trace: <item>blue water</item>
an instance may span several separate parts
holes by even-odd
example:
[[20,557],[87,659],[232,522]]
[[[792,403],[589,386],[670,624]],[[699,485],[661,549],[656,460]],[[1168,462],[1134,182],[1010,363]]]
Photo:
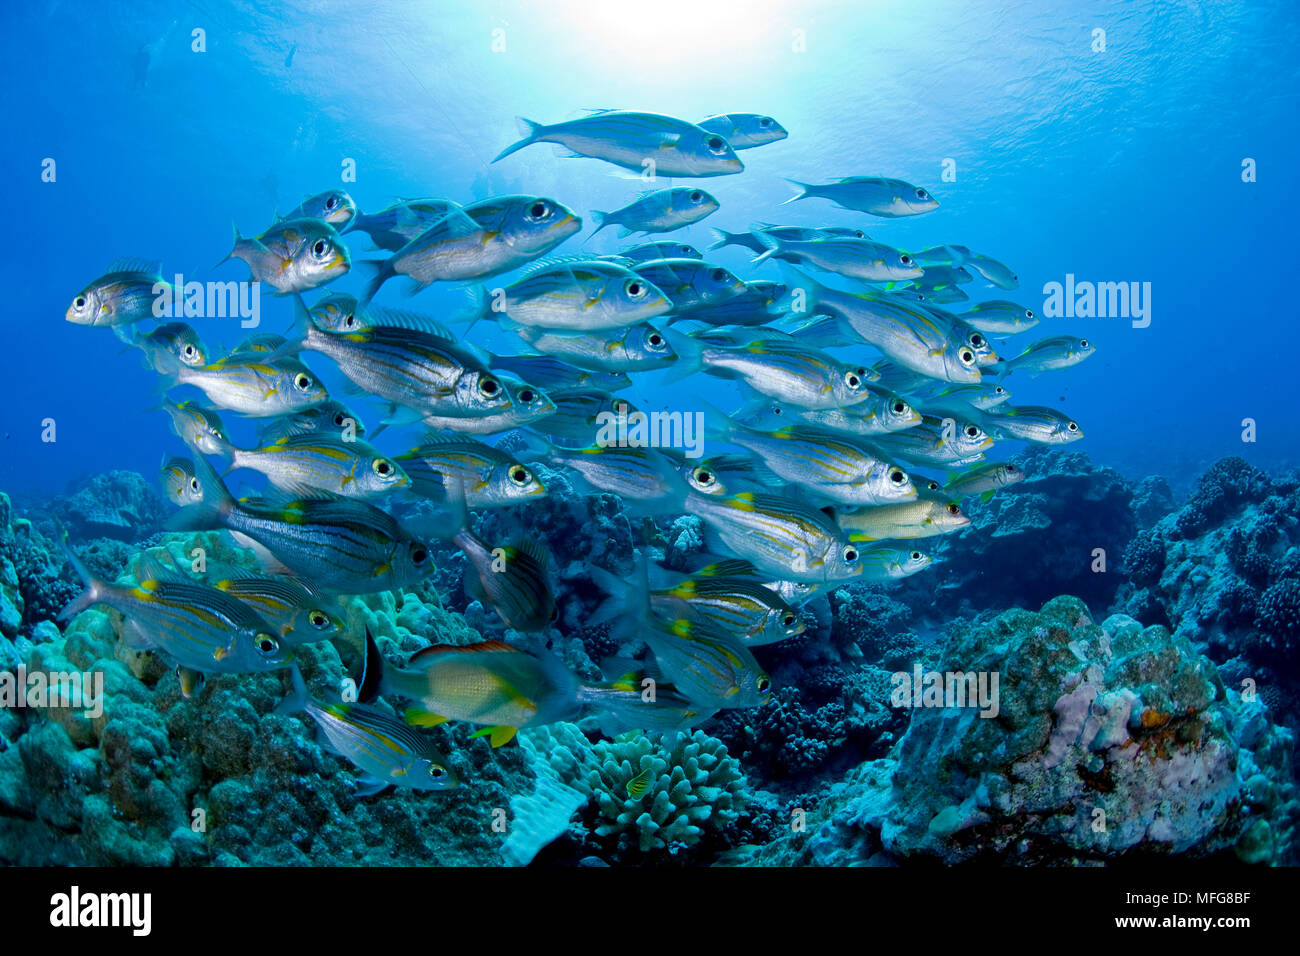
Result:
[[[58,490],[70,479],[116,466],[153,475],[162,454],[182,451],[156,410],[158,381],[106,331],[73,326],[62,318],[71,296],[119,256],[158,258],[188,279],[244,279],[242,263],[212,267],[230,248],[232,221],[248,235],[310,194],[341,185],[368,211],[405,197],[438,195],[463,201],[509,191],[550,195],[582,214],[626,204],[640,189],[612,167],[537,145],[490,167],[487,160],[516,138],[515,115],[553,123],[590,107],[645,109],[694,119],[731,110],[770,112],[790,131],[789,140],[743,153],[745,173],[706,181],[723,208],[705,222],[673,235],[703,248],[713,225],[737,231],[760,219],[800,224],[864,224],[875,238],[906,248],[958,242],[1009,263],[1022,280],[1014,294],[985,287],[971,298],[1013,298],[1039,311],[1044,283],[1065,278],[1152,283],[1152,325],[1136,330],[1124,319],[1048,319],[1029,336],[1074,332],[1098,343],[1098,355],[1062,375],[1013,381],[1017,402],[1064,407],[1088,432],[1079,448],[1133,476],[1157,471],[1179,481],[1226,453],[1272,467],[1296,461],[1294,320],[1288,313],[1297,163],[1295,38],[1300,9],[1289,3],[747,3],[743,5],[660,0],[650,4],[293,2],[276,4],[199,2],[6,4],[0,46],[8,73],[4,348],[0,352],[0,488]],[[883,222],[815,200],[776,208],[793,193],[783,177],[821,181],[848,175],[896,175],[933,190],[943,207],[913,220]],[[409,301],[387,287],[380,300],[447,316],[466,306],[464,291],[434,288]],[[232,346],[244,333],[229,320],[194,320],[205,341]],[[262,331],[282,331],[291,318],[287,301],[264,298]],[[734,247],[716,258],[748,278],[777,276],[772,265],[755,272]],[[604,252],[620,246],[610,229],[582,248]],[[1257,420],[1259,442],[1242,444],[1241,420]],[[1245,157],[1257,161],[1258,182],[1241,182]],[[43,419],[57,422],[57,442],[41,442]],[[343,160],[356,160],[356,182],[340,182]],[[46,157],[58,163],[55,183],[41,182]],[[308,361],[334,385],[335,373],[321,357]],[[193,29],[205,30],[206,53],[191,50]],[[941,180],[943,160],[956,160],[956,182]],[[356,235],[353,257],[367,258],[368,241]],[[1094,53],[1094,29],[1105,30],[1106,51]],[[593,224],[559,249],[574,252]],[[360,291],[355,273],[333,287]],[[653,379],[635,394],[656,396]]]

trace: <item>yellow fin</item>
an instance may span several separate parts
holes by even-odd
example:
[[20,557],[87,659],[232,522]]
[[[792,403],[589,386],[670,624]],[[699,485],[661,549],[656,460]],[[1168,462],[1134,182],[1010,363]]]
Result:
[[408,708],[404,713],[404,718],[409,725],[416,726],[437,726],[445,722],[448,718],[416,708]]
[[493,748],[497,748],[513,739],[518,728],[507,726],[484,727],[469,736],[474,737],[490,736],[490,743]]

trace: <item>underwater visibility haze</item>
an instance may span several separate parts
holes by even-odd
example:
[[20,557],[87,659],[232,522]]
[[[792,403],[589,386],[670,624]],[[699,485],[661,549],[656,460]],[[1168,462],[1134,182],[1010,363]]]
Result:
[[1266,866],[1296,864],[1295,728],[1300,714],[1300,467],[1287,265],[1296,200],[1297,7],[1286,3],[596,2],[229,2],[36,4],[3,12],[12,187],[0,432],[0,863],[12,865],[906,866],[923,862],[1070,865],[1181,859]]

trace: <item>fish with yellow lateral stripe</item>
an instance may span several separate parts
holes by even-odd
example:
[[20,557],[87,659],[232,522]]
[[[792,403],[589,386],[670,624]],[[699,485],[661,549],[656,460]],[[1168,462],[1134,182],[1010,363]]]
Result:
[[380,498],[409,485],[410,481],[402,466],[366,443],[320,434],[311,433],[286,436],[271,444],[255,449],[240,448],[226,441],[221,449],[230,464],[230,470],[249,469],[263,473],[274,487],[296,493],[327,492],[344,497],[365,499]]
[[104,606],[119,612],[125,618],[124,641],[136,650],[158,650],[182,667],[201,673],[239,673],[273,670],[289,666],[294,651],[278,635],[278,630],[250,607],[222,590],[180,578],[146,555],[137,564],[137,583],[133,586],[116,585],[94,577],[63,538],[62,548],[86,589],[60,612],[59,619],[66,622],[91,606]]
[[301,674],[295,664],[291,672],[293,692],[275,710],[281,714],[304,713],[314,721],[331,749],[363,772],[358,796],[373,795],[390,785],[419,790],[446,790],[458,786],[460,781],[447,760],[428,737],[397,718],[375,707],[357,703],[325,703],[312,698],[308,693]]

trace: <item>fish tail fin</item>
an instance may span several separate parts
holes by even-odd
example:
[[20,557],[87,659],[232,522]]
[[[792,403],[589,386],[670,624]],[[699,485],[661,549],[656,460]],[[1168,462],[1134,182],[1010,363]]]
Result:
[[773,256],[778,256],[782,253],[781,241],[777,238],[765,232],[761,232],[757,234],[758,241],[766,247],[765,251],[752,260],[752,265],[758,265],[766,261]]
[[596,626],[622,617],[630,598],[631,585],[620,577],[602,568],[592,565],[587,570],[590,581],[609,596],[591,614],[584,623],[591,626]]
[[793,299],[796,292],[803,292],[803,314],[811,314],[820,303],[826,287],[818,282],[806,273],[781,260],[779,264],[783,284],[788,288],[783,299]]
[[712,251],[734,243],[737,235],[718,228],[713,228],[712,231],[716,237],[714,242],[707,246],[705,251]]
[[396,275],[391,258],[383,260],[358,260],[356,264],[361,271],[370,271],[371,275],[366,285],[360,304],[364,306],[372,300],[386,280]]
[[545,128],[544,124],[535,122],[523,117],[518,117],[517,121],[522,135],[521,139],[510,145],[500,152],[491,162],[495,163],[537,141],[544,135]]
[[204,500],[181,509],[170,518],[166,526],[169,530],[182,531],[214,530],[224,527],[226,519],[236,508],[236,500],[212,467],[202,455],[196,455],[194,459],[195,472],[204,490]]
[[612,214],[606,211],[592,209],[591,212],[592,218],[598,222],[597,228],[588,237],[589,240],[606,227],[616,224],[615,221],[610,218]]
[[703,346],[698,340],[674,328],[665,325],[660,329],[677,356],[677,360],[669,369],[669,375],[665,384],[675,382],[685,378],[703,367]]
[[610,634],[620,639],[632,639],[648,627],[651,618],[650,589],[646,553],[643,547],[638,556],[632,580],[627,580],[594,565],[589,568],[592,583],[611,596],[597,607],[588,623],[599,624],[616,620]]
[[486,286],[471,288],[468,292],[472,305],[458,316],[456,320],[467,321],[461,332],[462,336],[466,334],[479,322],[489,317],[492,313],[492,298],[490,289]]
[[236,257],[236,253],[240,250],[241,246],[245,241],[239,230],[238,225],[232,222],[233,241],[231,251],[215,264],[213,268],[219,267],[227,261]]
[[522,444],[517,453],[522,458],[526,457],[550,462],[555,452],[555,445],[542,435],[529,431],[519,431],[515,433],[522,439]]
[[58,530],[59,545],[65,556],[83,584],[83,591],[59,612],[56,618],[60,621],[68,621],[85,610],[102,600],[105,584],[94,576],[75,553],[67,541],[67,531],[60,526]]
[[268,363],[296,354],[304,349],[309,332],[314,325],[310,312],[300,292],[292,295],[294,317],[290,326],[285,331],[285,341],[279,346],[265,356],[263,360]]
[[284,715],[300,713],[306,710],[308,697],[306,686],[298,666],[296,662],[291,665],[290,673],[292,691],[274,708],[274,713]]
[[801,190],[799,194],[794,196],[777,205],[783,205],[815,195],[815,187],[809,184],[791,179],[786,180]]
[[730,415],[709,402],[697,396],[694,401],[701,411],[704,417],[704,440],[724,442],[728,441],[734,432],[735,424]]
[[358,691],[358,701],[365,703],[371,702],[383,693],[385,677],[385,661],[369,629],[365,628],[366,645],[362,676]]

